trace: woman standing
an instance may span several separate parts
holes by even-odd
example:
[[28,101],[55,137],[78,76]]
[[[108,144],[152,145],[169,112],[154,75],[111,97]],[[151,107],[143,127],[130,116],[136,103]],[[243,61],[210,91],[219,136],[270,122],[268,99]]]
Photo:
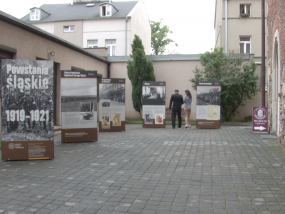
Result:
[[185,95],[184,100],[185,106],[184,110],[185,118],[185,128],[191,127],[191,122],[190,117],[191,113],[192,97],[192,96],[189,90],[187,90],[189,89],[185,90]]

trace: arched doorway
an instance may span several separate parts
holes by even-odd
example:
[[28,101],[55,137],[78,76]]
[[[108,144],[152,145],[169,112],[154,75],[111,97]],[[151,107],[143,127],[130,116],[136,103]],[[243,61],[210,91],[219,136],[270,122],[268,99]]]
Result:
[[274,43],[273,57],[272,70],[272,132],[276,133],[277,136],[279,136],[279,120],[280,110],[279,112],[280,106],[280,67],[279,48],[279,44],[278,39],[276,36]]

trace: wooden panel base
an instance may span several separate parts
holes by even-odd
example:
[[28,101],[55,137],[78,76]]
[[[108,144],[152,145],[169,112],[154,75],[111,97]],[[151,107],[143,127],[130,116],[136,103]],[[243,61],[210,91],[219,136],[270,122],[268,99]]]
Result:
[[197,119],[196,122],[196,128],[207,129],[219,129],[220,127],[220,120],[205,120]]
[[3,141],[2,144],[2,160],[41,160],[54,159],[54,141]]
[[148,124],[145,124],[145,120],[143,118],[143,122],[142,127],[145,128],[165,128],[166,126],[166,122],[164,118],[163,123],[164,124],[155,124],[155,120],[153,118],[152,123],[153,124],[146,123]]
[[61,132],[62,139],[62,143],[71,142],[85,142],[98,141],[98,139],[97,128],[84,128],[80,129],[62,129]]

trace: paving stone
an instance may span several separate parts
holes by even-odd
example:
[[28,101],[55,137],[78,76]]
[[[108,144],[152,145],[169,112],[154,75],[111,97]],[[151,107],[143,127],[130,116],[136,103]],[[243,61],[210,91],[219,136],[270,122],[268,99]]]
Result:
[[268,139],[260,134],[252,133],[250,127],[236,126],[223,126],[219,129],[196,129],[194,125],[191,130],[181,129],[173,131],[169,125],[165,128],[143,128],[139,125],[131,125],[127,124],[125,132],[98,132],[98,142],[76,143],[62,143],[60,134],[55,135],[55,159],[50,161],[7,161],[0,163],[0,213],[21,214],[31,213],[76,214],[119,214],[133,213],[150,214],[169,213],[180,214],[191,213],[208,214],[242,214],[246,213],[277,214],[285,213],[284,181],[285,173],[285,159],[284,150],[279,143],[277,138]]

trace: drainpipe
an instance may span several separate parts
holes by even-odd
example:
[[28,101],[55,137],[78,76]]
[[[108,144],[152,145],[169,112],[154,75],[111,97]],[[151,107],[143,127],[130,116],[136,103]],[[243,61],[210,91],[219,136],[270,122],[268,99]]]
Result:
[[228,26],[228,19],[227,21],[228,17],[227,11],[228,3],[227,5],[228,1],[229,0],[225,0],[225,53],[229,52],[228,51],[228,34],[227,30],[228,32],[227,26],[228,28],[227,24]]
[[262,60],[261,71],[261,81],[262,103],[262,107],[265,107],[265,1],[263,0],[261,2],[262,21],[262,51],[261,55]]
[[125,28],[125,56],[127,56],[127,24],[128,16],[126,17]]
[[107,78],[111,78],[110,64],[109,62],[107,65]]

